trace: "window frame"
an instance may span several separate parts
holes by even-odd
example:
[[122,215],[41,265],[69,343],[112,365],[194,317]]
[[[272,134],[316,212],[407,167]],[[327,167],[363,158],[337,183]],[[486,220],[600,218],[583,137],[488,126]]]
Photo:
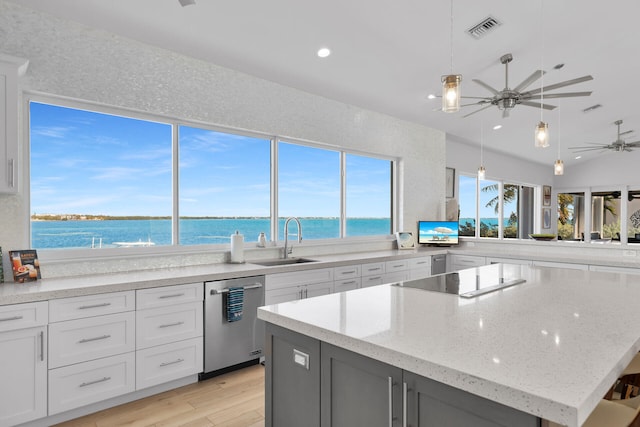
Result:
[[[110,115],[168,124],[172,127],[172,177],[171,181],[172,207],[171,244],[167,245],[133,248],[102,248],[98,251],[88,248],[40,249],[48,254],[54,253],[63,255],[51,257],[60,259],[79,258],[91,258],[135,253],[148,254],[215,251],[226,250],[229,244],[212,244],[182,245],[179,240],[179,181],[180,167],[179,130],[182,125],[207,130],[269,140],[271,145],[270,156],[270,224],[272,240],[276,245],[279,241],[278,236],[278,143],[282,142],[339,152],[340,160],[340,233],[338,238],[314,239],[304,243],[317,242],[322,245],[327,242],[344,243],[360,240],[394,240],[393,233],[397,231],[399,206],[398,205],[398,164],[402,159],[325,143],[305,140],[252,130],[241,129],[198,121],[187,120],[160,114],[145,112],[125,107],[111,106],[89,101],[35,92],[24,92],[23,98],[24,126],[24,167],[22,173],[22,182],[24,186],[25,202],[24,218],[28,241],[31,242],[32,231],[31,222],[31,166],[30,103],[34,102]],[[388,235],[346,236],[346,189],[345,170],[347,153],[388,161],[391,168],[390,179],[391,199],[389,203],[392,229]]]

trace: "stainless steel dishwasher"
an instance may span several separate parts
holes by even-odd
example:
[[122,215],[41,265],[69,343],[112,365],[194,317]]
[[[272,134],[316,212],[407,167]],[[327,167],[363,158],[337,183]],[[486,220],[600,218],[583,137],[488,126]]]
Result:
[[[263,275],[217,281],[210,281],[204,282],[205,293],[204,320],[204,372],[199,378],[205,378],[224,368],[229,368],[235,365],[257,363],[263,354],[265,331],[264,322],[257,318],[257,307],[264,305],[264,291],[265,279]],[[229,289],[244,288],[242,318],[235,321],[228,321],[226,306]]]

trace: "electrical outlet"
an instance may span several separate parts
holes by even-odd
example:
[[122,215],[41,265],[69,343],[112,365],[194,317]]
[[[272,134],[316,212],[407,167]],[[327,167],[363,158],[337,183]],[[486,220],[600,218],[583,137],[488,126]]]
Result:
[[623,252],[623,256],[628,257],[635,257],[637,255],[637,251],[635,250],[624,250]]

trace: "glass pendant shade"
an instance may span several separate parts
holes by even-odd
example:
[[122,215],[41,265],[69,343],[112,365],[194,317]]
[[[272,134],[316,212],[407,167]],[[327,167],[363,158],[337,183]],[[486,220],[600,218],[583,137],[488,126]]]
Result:
[[442,102],[442,111],[449,113],[453,113],[459,111],[460,107],[460,99],[461,95],[460,88],[460,84],[462,79],[462,75],[447,75],[442,78],[443,85]]
[[478,169],[478,179],[480,180],[484,180],[486,175],[486,169],[481,165]]
[[554,164],[554,174],[557,175],[563,175],[564,171],[564,165],[562,160],[561,159],[557,159]]
[[542,121],[540,121],[536,127],[535,132],[535,148],[544,148],[549,146],[549,139],[548,124]]

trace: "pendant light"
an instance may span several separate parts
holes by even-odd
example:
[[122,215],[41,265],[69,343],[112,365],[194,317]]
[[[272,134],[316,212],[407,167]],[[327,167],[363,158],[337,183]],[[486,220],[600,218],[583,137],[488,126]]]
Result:
[[478,179],[480,180],[484,180],[486,175],[486,170],[484,166],[483,165],[483,124],[481,124],[481,140],[480,161],[480,165],[478,169]]
[[561,138],[560,113],[561,109],[559,107],[558,109],[558,143],[557,141],[558,149],[558,155],[557,159],[554,164],[554,175],[563,175],[564,171],[564,166],[563,162],[560,158],[560,144]]
[[451,74],[449,75],[442,76],[443,89],[442,92],[442,111],[449,113],[458,112],[460,108],[461,86],[462,76],[459,74],[453,74],[453,0],[451,0],[450,5],[450,50],[451,54],[450,59],[450,70]]
[[541,55],[541,80],[540,103],[540,120],[535,129],[535,138],[534,143],[536,148],[545,148],[549,146],[549,138],[548,123],[544,122],[543,117],[543,106],[544,96],[543,92],[544,86],[544,69],[543,65],[544,49],[544,27],[543,4],[544,0],[541,0],[540,18],[541,26],[541,40],[542,38],[541,47],[542,52]]

